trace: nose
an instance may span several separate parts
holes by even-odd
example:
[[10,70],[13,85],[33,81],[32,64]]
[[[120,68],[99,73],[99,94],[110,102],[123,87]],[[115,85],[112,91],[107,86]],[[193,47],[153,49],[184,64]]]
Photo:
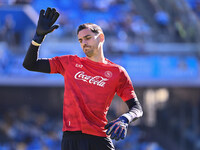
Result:
[[85,40],[83,40],[82,43],[83,45],[87,45],[87,41]]
[[82,47],[84,48],[88,46],[87,43],[88,42],[82,42]]

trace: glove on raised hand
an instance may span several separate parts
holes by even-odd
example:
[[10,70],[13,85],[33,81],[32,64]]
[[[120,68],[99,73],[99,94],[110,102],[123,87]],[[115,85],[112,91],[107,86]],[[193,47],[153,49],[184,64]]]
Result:
[[120,138],[123,139],[126,137],[128,126],[128,122],[129,122],[127,118],[123,116],[122,116],[117,119],[113,121],[112,121],[105,126],[105,130],[106,128],[107,130],[106,134],[109,135],[112,135],[110,136],[111,138],[112,139],[119,140]]
[[53,31],[59,27],[59,25],[52,25],[55,23],[59,16],[59,13],[55,10],[57,9],[53,8],[52,9],[48,7],[46,11],[42,9],[40,12],[39,18],[37,26],[35,35],[33,39],[33,40],[39,44],[41,44],[46,34],[47,34]]

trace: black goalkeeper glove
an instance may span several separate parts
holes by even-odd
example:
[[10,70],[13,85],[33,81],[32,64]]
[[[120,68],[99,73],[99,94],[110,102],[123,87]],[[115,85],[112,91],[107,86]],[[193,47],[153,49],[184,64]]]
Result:
[[117,119],[113,121],[112,121],[105,126],[105,129],[107,129],[106,135],[107,133],[107,135],[111,135],[111,139],[119,140],[120,138],[123,139],[125,138],[127,133],[128,123],[129,122],[127,118],[123,116],[122,116]]
[[58,25],[52,25],[55,23],[59,16],[59,13],[55,10],[57,9],[53,8],[52,9],[48,7],[46,11],[42,9],[40,12],[39,18],[37,26],[35,35],[33,39],[33,40],[39,44],[41,44],[44,39],[45,35],[46,35],[51,32],[58,28],[60,26]]

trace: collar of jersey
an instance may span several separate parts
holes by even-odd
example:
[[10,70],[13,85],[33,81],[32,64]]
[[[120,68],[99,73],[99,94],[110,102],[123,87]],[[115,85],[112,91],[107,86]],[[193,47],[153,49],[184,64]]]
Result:
[[89,59],[90,58],[85,57],[85,60],[91,63],[99,65],[97,64],[101,65],[105,65],[109,63],[108,62],[106,58],[105,59],[105,63],[101,62],[96,62]]

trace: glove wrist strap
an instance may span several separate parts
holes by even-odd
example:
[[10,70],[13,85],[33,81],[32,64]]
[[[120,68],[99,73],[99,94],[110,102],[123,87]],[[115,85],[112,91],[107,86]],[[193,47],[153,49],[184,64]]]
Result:
[[128,121],[128,123],[130,123],[135,119],[137,118],[135,114],[126,113],[124,114],[120,117],[125,117]]
[[38,35],[36,32],[33,38],[33,42],[34,40],[37,44],[41,44],[43,41],[45,37],[45,35]]
[[124,123],[129,123],[129,119],[124,115],[123,115],[118,118],[121,120],[123,120]]
[[38,43],[33,40],[32,41],[31,43],[33,44],[31,45],[38,46],[42,45]]

